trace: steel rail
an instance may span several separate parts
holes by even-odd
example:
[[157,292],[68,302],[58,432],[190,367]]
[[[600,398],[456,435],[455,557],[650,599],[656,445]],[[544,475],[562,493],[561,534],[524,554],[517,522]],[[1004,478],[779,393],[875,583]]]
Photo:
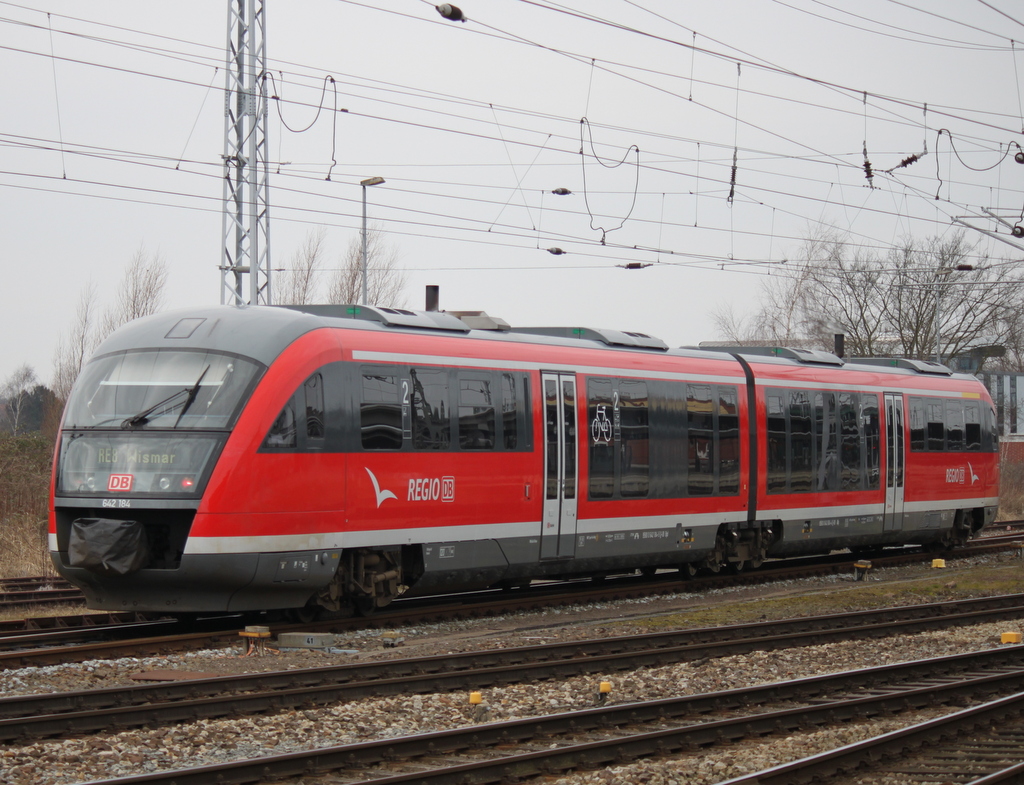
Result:
[[[995,674],[970,677],[944,684],[927,683],[875,694],[679,726],[586,742],[570,742],[560,747],[549,743],[556,734],[577,734],[637,725],[726,708],[760,699],[766,702],[794,699],[801,691],[824,695],[838,687],[849,688],[840,679],[851,676],[860,684],[878,681],[879,673],[913,666],[927,674],[927,661],[890,666],[721,693],[618,705],[512,721],[480,724],[453,730],[407,736],[102,781],[94,781],[91,785],[156,785],[161,782],[182,785],[226,785],[317,773],[343,768],[350,771],[421,757],[431,757],[543,739],[548,749],[359,781],[366,785],[489,783],[624,762],[647,756],[666,755],[735,740],[789,732],[806,727],[910,710],[987,693],[1017,691],[1024,669],[997,665]],[[734,783],[801,782],[792,769],[786,769],[778,779],[766,780],[763,772]],[[1024,696],[1017,695],[1017,711],[1024,710]],[[1020,651],[1012,656],[1019,661]]]
[[[710,628],[433,656],[350,664],[310,669],[257,673],[116,688],[0,698],[0,740],[45,736],[258,712],[371,697],[471,689],[543,679],[607,673],[762,650],[808,645],[851,636],[876,636],[1024,614],[1023,597],[1011,595],[1012,604],[980,607],[971,612],[961,612],[955,603],[902,608],[914,618],[900,619],[896,609],[718,628]],[[823,623],[834,625],[823,630],[818,626]]]

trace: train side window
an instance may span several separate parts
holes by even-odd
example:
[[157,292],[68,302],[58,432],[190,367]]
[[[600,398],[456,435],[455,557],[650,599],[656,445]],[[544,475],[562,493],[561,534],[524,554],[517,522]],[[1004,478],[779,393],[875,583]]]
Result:
[[785,493],[787,489],[787,425],[783,391],[769,391],[766,397],[767,433],[767,493]]
[[516,393],[516,380],[514,374],[504,372],[501,376],[501,407],[502,441],[505,450],[515,450],[518,445],[518,431],[519,403]]
[[464,450],[493,450],[495,446],[495,407],[491,387],[491,379],[483,377],[467,377],[459,374],[459,407],[458,411],[460,448]]
[[407,388],[408,382],[393,374],[381,373],[371,369],[364,369],[362,375],[362,394],[360,406],[360,431],[362,448],[369,450],[400,450],[403,443],[403,402],[400,395],[403,385]]
[[859,423],[859,395],[855,393],[847,393],[841,392],[838,396],[838,408],[840,438],[841,488],[845,490],[859,490],[861,486],[861,439]]
[[961,401],[955,401],[951,400],[946,402],[946,434],[947,450],[951,451],[960,452],[964,450],[964,415]]
[[945,432],[944,409],[942,401],[937,401],[933,399],[925,399],[927,446],[928,451],[941,451],[945,449]]
[[325,438],[323,377],[320,373],[314,373],[304,384],[307,446],[321,446]]
[[815,491],[834,491],[839,489],[840,466],[838,450],[838,436],[836,416],[836,397],[834,392],[815,392],[814,397],[814,418],[816,455],[817,461],[815,484]]
[[876,490],[880,487],[880,429],[878,395],[863,393],[861,397],[861,423],[864,445],[864,465],[865,489]]
[[964,402],[964,421],[965,449],[968,451],[981,451],[982,428],[980,418],[980,408],[979,403],[973,402]]
[[446,370],[413,368],[411,372],[412,384],[412,392],[413,448],[419,450],[448,450],[451,445],[451,432],[448,375]]
[[649,401],[647,384],[641,381],[619,380],[620,457],[620,492],[622,496],[631,498],[646,497],[649,492],[650,482]]
[[925,428],[925,410],[923,398],[912,397],[910,400],[910,446],[912,451],[923,451],[926,449]]
[[739,452],[740,446],[738,408],[737,403],[738,395],[735,387],[718,387],[718,452],[719,460],[718,493],[722,495],[734,495],[739,493],[740,459]]
[[982,411],[983,421],[982,434],[983,438],[982,447],[982,451],[987,452],[999,452],[999,430],[997,414],[993,406],[990,404],[983,407]]
[[714,452],[714,421],[711,385],[703,385],[687,384],[688,463],[688,493],[692,496],[711,495],[714,491],[714,471],[716,459]]
[[297,445],[297,433],[294,396],[284,406],[268,432],[263,447],[272,448],[288,448],[295,449]]
[[612,383],[610,379],[589,379],[587,383],[587,397],[589,432],[589,497],[595,499],[613,498],[615,480],[613,423],[614,415],[612,393]]
[[789,394],[789,426],[790,446],[789,450],[790,460],[789,479],[791,492],[811,492],[813,485],[813,440],[811,402],[808,391],[792,390]]

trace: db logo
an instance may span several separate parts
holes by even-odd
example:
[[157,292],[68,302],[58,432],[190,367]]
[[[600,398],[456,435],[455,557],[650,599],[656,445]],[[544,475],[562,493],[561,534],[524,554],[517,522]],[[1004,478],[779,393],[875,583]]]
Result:
[[129,474],[111,474],[108,481],[108,491],[113,491],[126,492],[130,491],[133,483],[133,475]]

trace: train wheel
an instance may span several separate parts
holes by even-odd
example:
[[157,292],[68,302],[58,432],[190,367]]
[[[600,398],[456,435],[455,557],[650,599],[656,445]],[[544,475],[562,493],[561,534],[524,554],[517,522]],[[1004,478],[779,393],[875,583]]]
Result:
[[692,579],[698,574],[698,568],[696,564],[692,562],[683,563],[679,568],[679,573],[682,578],[687,580]]
[[303,624],[315,621],[320,615],[323,607],[315,605],[306,605],[305,607],[292,609],[289,614],[296,621]]
[[375,614],[378,608],[374,598],[364,596],[353,598],[353,605],[358,616],[366,617]]
[[740,561],[729,562],[728,567],[729,571],[735,574],[738,574],[744,572],[746,568],[748,563],[744,560],[738,560]]
[[652,566],[646,566],[640,569],[641,574],[643,577],[650,578],[654,576],[657,572],[657,568]]

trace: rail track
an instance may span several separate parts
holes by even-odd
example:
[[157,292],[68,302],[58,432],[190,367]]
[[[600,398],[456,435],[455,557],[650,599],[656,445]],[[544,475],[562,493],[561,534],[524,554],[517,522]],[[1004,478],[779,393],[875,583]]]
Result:
[[[511,721],[477,724],[452,730],[387,739],[105,781],[122,785],[169,783],[192,785],[243,783],[301,776],[307,784],[313,774],[330,772],[330,783],[360,782],[369,785],[476,783],[503,782],[627,762],[642,757],[684,754],[738,741],[940,705],[952,705],[1016,693],[1024,676],[1024,648],[1018,646],[835,674],[722,692],[615,705]],[[799,782],[822,776],[822,769],[807,768],[806,777],[787,767],[779,767],[778,779],[766,780],[760,774],[741,782]],[[1013,710],[978,710],[980,717],[1002,717],[1024,710],[1024,696],[1016,696]]]
[[[626,576],[597,583],[588,581],[535,585],[523,590],[479,592],[470,595],[430,597],[396,602],[392,607],[372,617],[335,618],[300,624],[260,619],[258,623],[269,624],[273,632],[296,631],[337,632],[489,616],[585,603],[605,602],[675,593],[683,588],[694,591],[852,572],[857,558],[847,553],[823,557],[781,560],[756,571],[732,575],[714,575],[685,580],[673,572],[663,572],[652,577]],[[238,645],[238,630],[253,621],[232,613],[186,622],[155,614],[125,613],[82,614],[65,618],[43,618],[0,625],[0,669],[78,662],[90,659],[129,656],[161,655],[175,652]],[[973,541],[969,545],[944,556],[950,561],[1024,547],[1024,539],[1019,532],[1002,533]],[[902,549],[872,559],[874,568],[927,562],[937,555],[917,549]]]
[[[393,695],[465,690],[589,674],[604,674],[763,650],[812,645],[853,636],[868,638],[1005,619],[1024,617],[1024,595],[1007,596],[730,626],[576,641],[532,646],[360,663],[310,669],[243,674],[118,688],[0,698],[0,741],[150,725],[334,703],[338,701]],[[1024,653],[1023,648],[1012,650],[1018,660]]]

